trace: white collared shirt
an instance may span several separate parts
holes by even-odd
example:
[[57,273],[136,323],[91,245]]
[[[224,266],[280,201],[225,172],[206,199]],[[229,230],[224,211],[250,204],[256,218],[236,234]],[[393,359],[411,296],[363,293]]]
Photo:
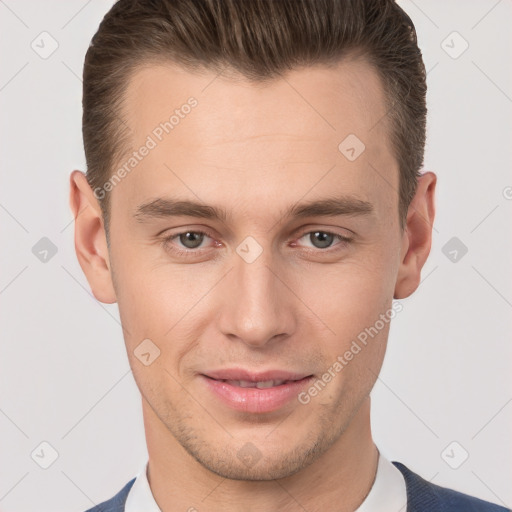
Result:
[[[406,489],[405,481],[401,471],[379,452],[379,457],[377,471],[374,483],[369,493],[363,502],[355,512],[392,512],[405,511],[407,502]],[[134,483],[129,492],[125,506],[125,512],[161,512],[152,494],[147,477],[147,461],[138,473]]]

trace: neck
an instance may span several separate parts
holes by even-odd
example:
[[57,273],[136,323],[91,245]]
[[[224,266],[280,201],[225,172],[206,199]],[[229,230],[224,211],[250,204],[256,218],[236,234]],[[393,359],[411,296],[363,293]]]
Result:
[[370,397],[367,397],[342,434],[325,453],[304,469],[288,477],[270,481],[247,481],[226,479],[209,471],[187,453],[143,399],[143,412],[149,458],[147,475],[153,496],[162,512],[205,510],[212,512],[254,512],[264,510],[279,510],[283,512],[292,512],[308,510],[318,510],[342,512],[352,512],[358,508],[367,496],[375,479],[379,454],[371,435],[370,410]]

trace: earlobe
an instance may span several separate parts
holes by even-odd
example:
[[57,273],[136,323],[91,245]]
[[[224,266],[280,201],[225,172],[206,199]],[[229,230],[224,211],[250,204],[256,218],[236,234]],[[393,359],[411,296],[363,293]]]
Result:
[[100,205],[87,181],[84,173],[74,170],[70,176],[70,205],[75,221],[75,249],[79,263],[89,283],[92,292],[96,299],[104,303],[113,303],[117,301],[112,280],[110,261],[102,215]]
[[430,252],[432,239],[432,230],[435,214],[435,205],[434,201],[437,178],[433,172],[425,172],[418,180],[417,191],[408,209],[407,224],[403,234],[400,258],[400,262],[394,294],[394,299],[401,299],[410,296],[419,286],[421,279],[421,271]]

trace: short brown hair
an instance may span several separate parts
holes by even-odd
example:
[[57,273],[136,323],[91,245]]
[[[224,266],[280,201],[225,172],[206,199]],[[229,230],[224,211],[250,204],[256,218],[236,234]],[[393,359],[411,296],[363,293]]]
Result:
[[[83,75],[83,137],[87,166],[87,180],[94,190],[100,188],[111,176],[113,168],[127,150],[127,138],[129,131],[121,113],[124,94],[130,78],[138,66],[150,61],[173,61],[192,71],[199,68],[219,72],[225,68],[239,73],[252,81],[268,81],[296,68],[311,65],[336,63],[350,53],[359,52],[377,70],[384,87],[392,149],[399,166],[399,219],[403,230],[409,205],[415,193],[423,161],[426,132],[426,74],[413,23],[403,10],[392,0],[118,0],[103,19],[86,54]],[[108,195],[103,194],[100,201],[108,239],[109,207]]]

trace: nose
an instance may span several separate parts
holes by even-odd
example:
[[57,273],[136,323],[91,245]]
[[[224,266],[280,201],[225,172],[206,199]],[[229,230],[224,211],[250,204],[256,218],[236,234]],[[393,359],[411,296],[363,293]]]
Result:
[[287,338],[293,333],[296,325],[296,317],[294,313],[294,294],[286,284],[287,279],[284,271],[272,260],[271,249],[263,251],[261,255],[254,261],[249,263],[234,253],[234,267],[226,277],[219,292],[224,296],[222,311],[219,318],[219,328],[224,335],[233,340],[238,340],[254,348],[260,348]]

